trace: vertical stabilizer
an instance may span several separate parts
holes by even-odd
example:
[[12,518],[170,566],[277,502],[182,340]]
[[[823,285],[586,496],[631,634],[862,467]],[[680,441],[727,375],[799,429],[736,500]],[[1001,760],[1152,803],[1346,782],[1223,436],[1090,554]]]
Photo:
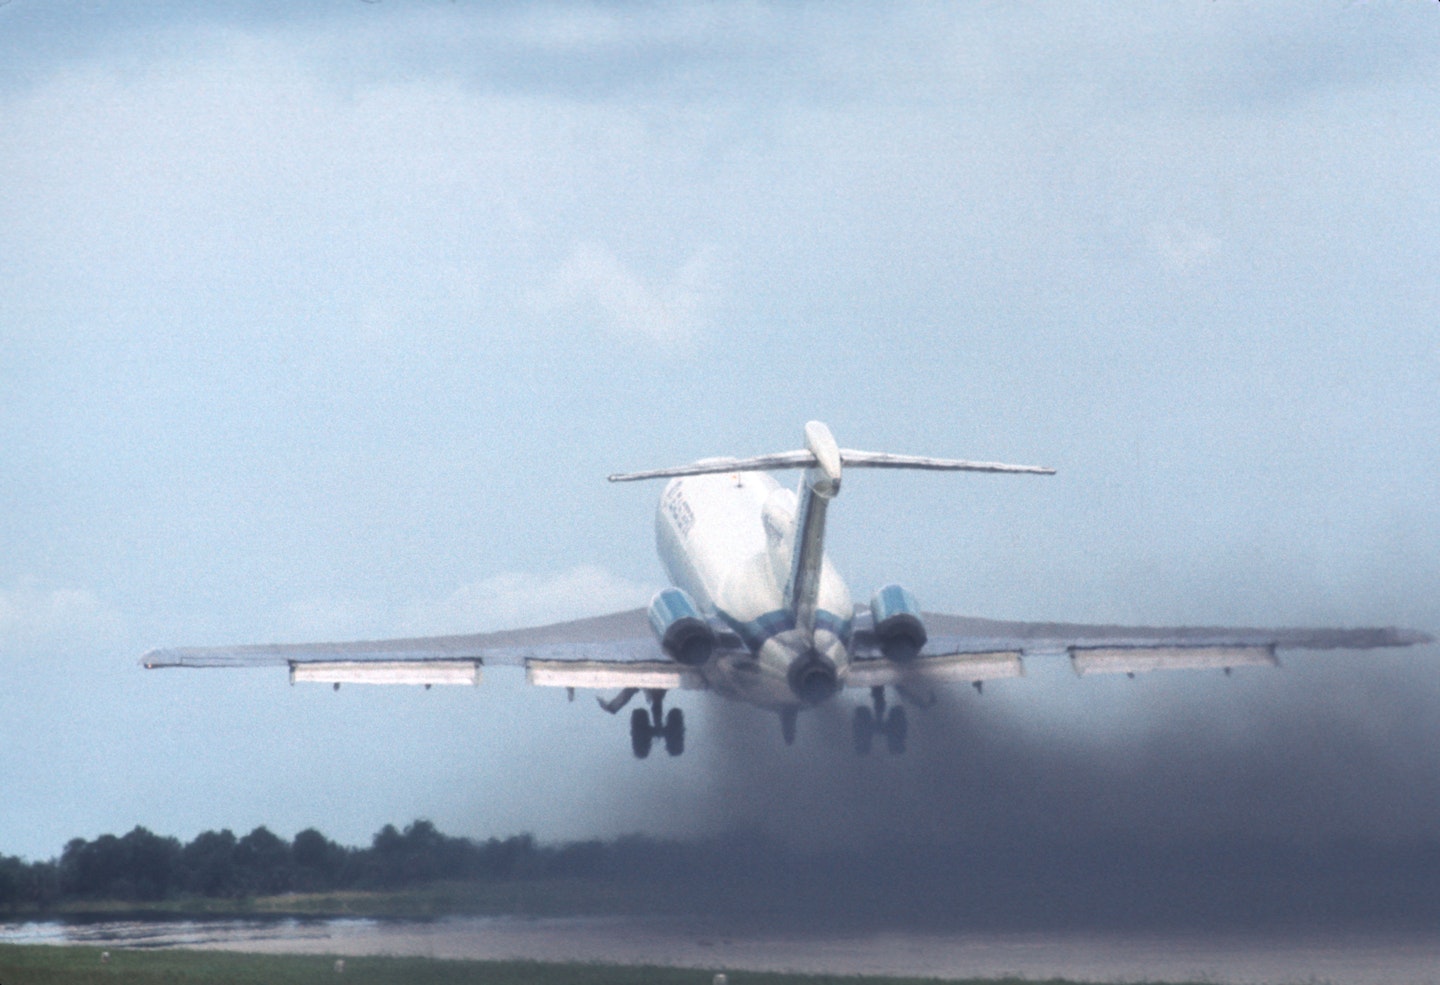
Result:
[[797,627],[807,640],[813,638],[823,559],[823,542],[828,502],[838,494],[841,481],[841,457],[837,442],[826,425],[812,420],[805,427],[806,448],[813,457],[813,464],[805,470],[799,488],[789,577],[784,592],[784,606],[794,615]]

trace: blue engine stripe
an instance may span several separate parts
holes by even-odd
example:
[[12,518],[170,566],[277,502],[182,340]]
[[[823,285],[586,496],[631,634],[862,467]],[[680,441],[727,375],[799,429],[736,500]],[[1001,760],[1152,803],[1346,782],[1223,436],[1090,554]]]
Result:
[[[785,610],[775,610],[748,622],[743,622],[722,611],[716,613],[737,634],[752,653],[758,653],[768,640],[782,633],[795,629],[796,625],[794,614]],[[827,630],[839,638],[848,650],[850,646],[853,633],[853,620],[846,619],[825,610],[817,610],[815,618],[816,628]]]

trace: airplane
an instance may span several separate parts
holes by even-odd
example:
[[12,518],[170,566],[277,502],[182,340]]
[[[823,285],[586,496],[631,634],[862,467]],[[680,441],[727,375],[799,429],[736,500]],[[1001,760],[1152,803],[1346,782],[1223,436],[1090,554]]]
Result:
[[[833,701],[847,688],[868,689],[870,701],[854,708],[852,736],[855,753],[866,756],[880,737],[891,754],[904,753],[909,728],[906,707],[927,708],[937,700],[936,686],[960,682],[982,690],[986,681],[1023,677],[1025,659],[1050,655],[1068,657],[1076,674],[1138,673],[1156,670],[1278,666],[1277,649],[1362,649],[1431,643],[1428,634],[1392,628],[1329,629],[1167,628],[998,621],[925,612],[901,584],[884,585],[859,606],[823,549],[828,510],[848,469],[906,469],[1048,475],[1050,468],[860,451],[839,447],[828,426],[812,421],[804,428],[804,449],[748,458],[708,458],[690,465],[608,476],[613,483],[667,478],[656,512],[657,550],[672,584],[656,593],[648,608],[531,628],[477,634],[373,641],[157,649],[141,658],[144,668],[288,666],[291,682],[477,685],[484,666],[521,666],[533,685],[613,691],[597,702],[615,715],[643,691],[648,706],[631,711],[631,752],[643,760],[658,738],[669,756],[681,756],[686,744],[682,709],[663,709],[666,694],[677,689],[704,690],[778,712],[784,743],[794,743],[798,712]],[[797,491],[779,486],[771,472],[802,469]],[[901,700],[887,702],[887,688]]]

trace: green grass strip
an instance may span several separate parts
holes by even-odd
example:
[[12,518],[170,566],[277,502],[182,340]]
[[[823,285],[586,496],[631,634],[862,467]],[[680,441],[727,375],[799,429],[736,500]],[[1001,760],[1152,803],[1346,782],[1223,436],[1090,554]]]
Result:
[[[229,951],[110,949],[110,961],[102,963],[100,947],[37,945],[0,945],[0,985],[316,985],[321,982],[336,985],[711,985],[715,970],[660,967],[518,961],[447,960],[412,957],[345,957],[343,973],[337,973],[335,956],[249,954]],[[821,975],[726,970],[730,985],[935,985],[940,979]],[[1074,985],[1058,980],[1046,982],[1016,979],[966,979],[964,985],[1058,985]]]

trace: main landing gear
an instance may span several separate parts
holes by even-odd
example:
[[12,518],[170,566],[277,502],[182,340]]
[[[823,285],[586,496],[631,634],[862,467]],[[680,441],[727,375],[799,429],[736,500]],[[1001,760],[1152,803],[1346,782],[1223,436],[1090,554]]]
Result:
[[666,753],[673,757],[683,754],[685,731],[683,712],[677,708],[672,708],[667,715],[663,711],[664,690],[653,689],[645,691],[651,710],[635,709],[631,717],[631,732],[632,750],[636,758],[645,759],[649,754],[655,737],[662,737]]
[[856,754],[862,756],[870,753],[876,734],[883,734],[888,751],[893,755],[905,752],[908,724],[905,709],[898,705],[890,708],[887,716],[884,687],[871,687],[873,709],[863,706],[856,709],[853,722],[853,737]]
[[[664,712],[663,702],[666,691],[662,689],[646,689],[645,694],[651,710],[637,709],[631,713],[631,732],[632,750],[636,758],[644,759],[649,755],[654,739],[658,737],[662,739],[667,753],[673,757],[683,754],[685,732],[684,717],[681,709],[671,709],[667,716]],[[639,693],[639,689],[633,687],[624,689],[610,699],[597,698],[600,707],[611,714],[617,714]]]

